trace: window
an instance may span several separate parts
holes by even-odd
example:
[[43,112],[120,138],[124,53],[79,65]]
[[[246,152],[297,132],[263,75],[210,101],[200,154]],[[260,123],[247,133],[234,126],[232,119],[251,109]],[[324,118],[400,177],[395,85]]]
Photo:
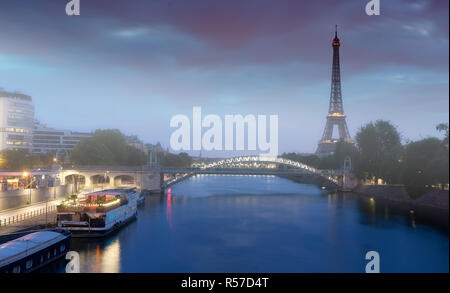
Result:
[[15,273],[20,273],[21,269],[20,270],[20,265],[18,265],[14,267],[12,272]]
[[43,263],[44,261],[44,256],[42,255],[41,254],[40,263]]
[[54,252],[54,256],[58,255],[57,254],[57,249],[55,247]]
[[65,251],[65,245],[64,244],[60,246],[60,251],[61,253]]
[[32,268],[33,264],[33,263],[32,259],[31,259],[27,261],[26,264],[26,268],[27,270]]

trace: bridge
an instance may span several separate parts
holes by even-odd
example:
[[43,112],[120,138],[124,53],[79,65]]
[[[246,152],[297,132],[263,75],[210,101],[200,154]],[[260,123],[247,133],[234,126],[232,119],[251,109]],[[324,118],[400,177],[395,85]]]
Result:
[[305,164],[278,157],[252,156],[245,157],[237,157],[206,163],[194,163],[192,167],[186,168],[177,168],[161,167],[161,174],[170,174],[169,178],[163,177],[162,187],[163,189],[175,184],[193,175],[200,174],[219,174],[242,175],[261,175],[292,176],[309,179],[304,183],[317,182],[323,182],[330,187],[342,187],[345,183],[345,179],[348,169],[332,170],[322,170],[314,168]]
[[347,167],[337,170],[323,170],[312,167],[302,163],[282,158],[261,156],[244,156],[231,158],[209,162],[195,163],[188,167],[169,167],[153,166],[133,167],[89,166],[76,166],[70,165],[62,166],[59,171],[59,175],[62,185],[69,184],[74,184],[77,189],[82,186],[86,188],[94,187],[107,188],[112,188],[122,186],[135,186],[139,188],[158,192],[167,188],[191,176],[199,174],[250,175],[272,175],[284,177],[294,178],[301,182],[317,184],[331,188],[343,188],[347,185],[346,180],[350,172]]

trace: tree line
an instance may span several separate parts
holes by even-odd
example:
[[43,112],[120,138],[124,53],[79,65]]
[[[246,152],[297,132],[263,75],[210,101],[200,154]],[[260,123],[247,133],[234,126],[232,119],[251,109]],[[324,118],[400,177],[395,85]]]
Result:
[[[416,141],[402,144],[401,137],[397,128],[387,121],[380,120],[363,125],[358,131],[355,137],[356,145],[340,140],[336,145],[336,149],[333,155],[322,157],[292,153],[284,153],[281,157],[306,164],[321,169],[337,169],[342,168],[344,160],[348,155],[352,160],[353,172],[359,179],[376,182],[380,179],[389,184],[404,184],[410,187],[420,187],[436,185],[449,185],[449,124],[440,124],[435,128],[443,134],[443,139],[431,137]],[[148,154],[137,148],[128,144],[124,135],[118,130],[95,130],[93,137],[81,140],[70,153],[70,163],[77,165],[144,166],[149,162]],[[33,154],[26,150],[5,150],[0,153],[0,170],[9,170],[20,171],[30,169],[34,166],[44,166],[53,164],[57,153]],[[186,167],[191,165],[194,160],[186,153],[175,154],[158,152],[157,157],[159,164],[163,166],[180,167]]]
[[336,145],[336,149],[333,155],[322,157],[314,155],[305,155],[294,153],[284,153],[281,157],[300,162],[321,169],[338,169],[343,167],[344,160],[348,155],[351,159],[354,173],[360,180],[368,180],[376,183],[379,179],[388,184],[404,184],[409,187],[421,187],[441,185],[449,185],[449,124],[440,124],[435,128],[443,134],[443,139],[432,137],[402,144],[400,134],[395,126],[387,121],[380,120],[363,125],[358,131],[355,137],[355,145],[340,140]]
[[[118,130],[114,129],[107,129],[105,130],[96,130],[91,138],[82,139],[69,153],[69,159],[71,164],[78,165],[93,165],[116,166],[142,166],[148,164],[149,158],[147,153],[135,147],[128,144],[125,135]],[[22,171],[29,170],[37,166],[48,166],[56,162],[57,152],[51,152],[44,154],[34,154],[25,149],[21,150],[8,149],[0,152],[0,170]],[[162,166],[185,167],[192,165],[192,158],[186,153],[175,154],[159,152],[157,154],[158,161]],[[61,163],[65,163],[60,159]]]

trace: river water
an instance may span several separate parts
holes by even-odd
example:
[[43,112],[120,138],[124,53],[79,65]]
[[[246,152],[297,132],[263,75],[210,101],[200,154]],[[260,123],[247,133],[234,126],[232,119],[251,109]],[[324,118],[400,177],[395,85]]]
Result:
[[[380,256],[380,272],[449,272],[449,238],[448,233],[423,224],[405,215],[397,214],[381,204],[353,194],[336,194],[323,191],[316,186],[300,184],[275,176],[243,176],[199,175],[190,178],[172,187],[168,195],[152,195],[146,198],[145,205],[139,208],[137,220],[124,227],[119,231],[103,239],[72,239],[72,250],[79,252],[81,272],[165,272],[267,272],[364,272],[366,264],[365,255],[368,251],[377,251]],[[64,272],[66,262],[62,260],[46,268],[43,272]]]

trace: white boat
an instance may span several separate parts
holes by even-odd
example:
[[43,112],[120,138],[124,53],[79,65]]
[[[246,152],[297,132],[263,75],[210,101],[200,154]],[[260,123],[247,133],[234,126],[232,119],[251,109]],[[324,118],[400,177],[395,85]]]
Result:
[[137,214],[137,205],[140,192],[133,188],[129,189],[113,189],[94,192],[86,194],[82,198],[75,201],[69,200],[65,201],[58,207],[57,214],[58,227],[70,230],[74,237],[100,237],[108,234],[134,219]]
[[145,191],[141,191],[138,198],[138,205],[141,205],[145,203],[145,199],[146,193]]

